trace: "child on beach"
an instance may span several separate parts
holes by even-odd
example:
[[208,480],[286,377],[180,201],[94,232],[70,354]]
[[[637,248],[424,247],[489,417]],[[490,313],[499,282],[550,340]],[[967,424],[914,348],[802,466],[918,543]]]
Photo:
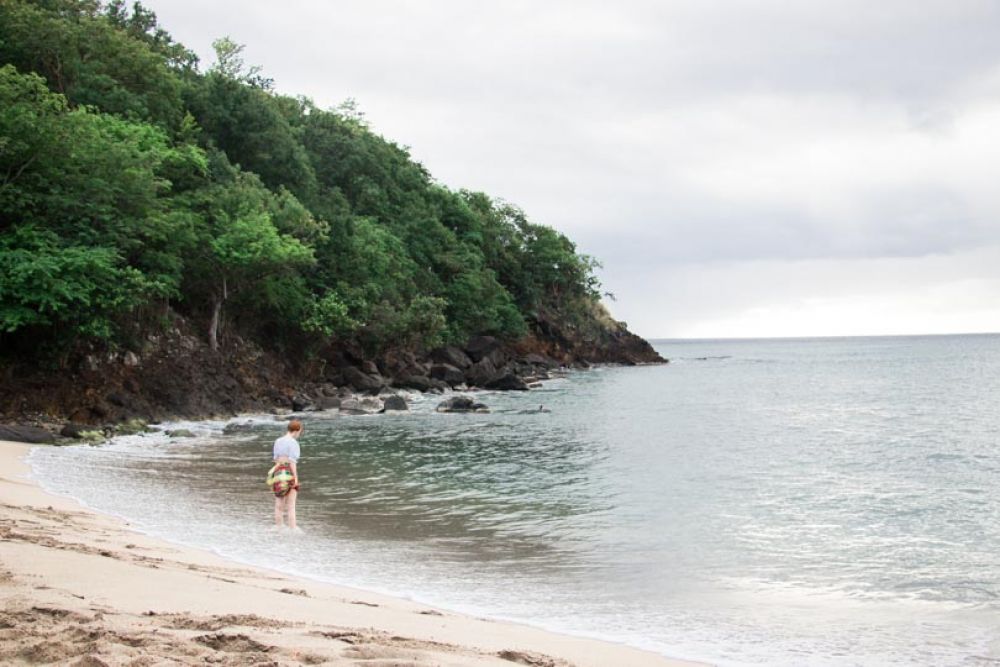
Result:
[[302,421],[293,420],[289,422],[286,434],[275,441],[273,448],[273,460],[275,464],[268,475],[268,482],[275,496],[275,522],[277,527],[282,527],[284,514],[287,514],[287,520],[289,528],[296,529],[296,499],[299,488],[299,479],[297,473],[297,461],[300,455],[300,449],[298,441],[303,429]]

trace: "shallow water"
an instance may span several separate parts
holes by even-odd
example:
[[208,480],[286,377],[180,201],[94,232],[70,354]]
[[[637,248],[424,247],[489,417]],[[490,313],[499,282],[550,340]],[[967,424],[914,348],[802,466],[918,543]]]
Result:
[[272,442],[283,425],[264,415],[247,435],[223,437],[220,424],[189,424],[201,437],[170,442],[162,435],[126,437],[108,446],[36,449],[31,463],[46,486],[128,518],[148,532],[284,571],[389,592],[457,609],[622,641],[672,655],[726,664],[851,665],[978,665],[999,657],[1000,536],[1000,336],[730,341],[662,341],[656,347],[674,362],[667,366],[599,369],[574,373],[527,393],[480,393],[491,415],[436,415],[437,397],[415,398],[411,414],[310,418],[302,439],[300,518],[306,534],[294,537],[269,528],[272,503],[263,484]]

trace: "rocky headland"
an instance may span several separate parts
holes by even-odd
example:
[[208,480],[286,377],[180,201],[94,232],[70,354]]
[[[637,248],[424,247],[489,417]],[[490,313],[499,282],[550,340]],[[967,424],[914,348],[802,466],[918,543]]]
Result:
[[666,362],[645,340],[629,332],[623,323],[609,320],[585,333],[549,320],[534,320],[529,335],[511,342],[488,336],[474,336],[461,346],[446,346],[423,352],[392,350],[378,356],[369,356],[359,345],[340,342],[307,357],[268,351],[254,343],[234,336],[216,351],[184,319],[176,318],[172,327],[150,335],[132,349],[81,354],[75,362],[57,370],[8,363],[0,387],[0,423],[6,439],[41,442],[58,435],[78,439],[130,431],[140,423],[172,419],[222,418],[253,411],[297,412],[338,409],[346,415],[406,409],[405,401],[391,394],[397,390],[429,392],[488,390],[528,391],[561,370],[586,368],[593,364],[641,364]]

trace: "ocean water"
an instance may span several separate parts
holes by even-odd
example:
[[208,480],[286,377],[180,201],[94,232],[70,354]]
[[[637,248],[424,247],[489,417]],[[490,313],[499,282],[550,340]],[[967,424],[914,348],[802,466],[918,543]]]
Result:
[[656,348],[673,363],[661,366],[595,369],[570,373],[528,393],[478,393],[491,415],[446,415],[432,411],[441,397],[414,395],[411,413],[359,417],[309,416],[302,438],[300,536],[271,529],[272,502],[263,480],[272,443],[284,425],[267,415],[253,418],[249,433],[223,437],[221,423],[178,424],[196,430],[198,438],[171,441],[161,434],[122,438],[109,445],[35,449],[31,462],[44,486],[127,518],[144,531],[248,562],[314,578],[378,590],[468,612],[623,642],[673,656],[730,665],[988,665],[1000,663],[1000,335],[844,339],[657,341]]

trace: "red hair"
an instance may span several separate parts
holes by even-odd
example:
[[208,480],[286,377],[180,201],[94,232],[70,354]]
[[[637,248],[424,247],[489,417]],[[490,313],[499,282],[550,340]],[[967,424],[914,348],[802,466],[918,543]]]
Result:
[[297,420],[291,420],[288,425],[288,432],[290,433],[299,432],[303,429],[303,425],[301,421]]

